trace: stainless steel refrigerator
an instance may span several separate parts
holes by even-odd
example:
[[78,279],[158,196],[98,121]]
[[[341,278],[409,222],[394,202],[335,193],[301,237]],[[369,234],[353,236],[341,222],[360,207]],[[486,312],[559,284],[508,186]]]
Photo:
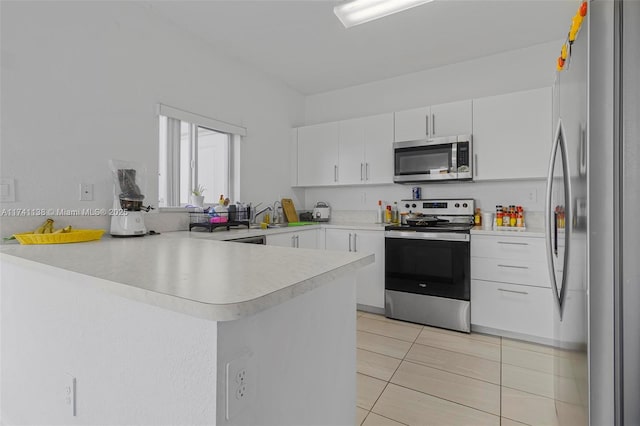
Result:
[[635,218],[640,212],[640,2],[636,0],[594,0],[589,3],[589,12],[577,39],[572,45],[568,67],[558,73],[554,89],[554,119],[556,124],[547,185],[546,207],[547,250],[554,303],[554,337],[557,348],[554,360],[554,393],[558,424],[640,425],[640,221]]

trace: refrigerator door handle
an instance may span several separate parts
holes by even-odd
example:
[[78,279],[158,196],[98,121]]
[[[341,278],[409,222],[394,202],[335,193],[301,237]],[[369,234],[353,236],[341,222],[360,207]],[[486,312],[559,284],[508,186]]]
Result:
[[[552,186],[556,159],[558,151],[560,149],[563,171],[563,178],[565,201],[565,215],[570,217],[570,194],[566,143],[564,139],[564,133],[561,119],[559,120],[550,158],[546,189],[545,218],[546,231],[545,233],[547,258],[551,285],[555,300],[558,306],[560,318],[562,319],[566,289],[567,266],[567,261],[569,254],[569,235],[571,223],[565,227],[565,244],[564,257],[562,261],[563,266],[563,270],[561,286],[559,292],[555,271],[554,254],[557,258],[558,237],[556,212],[551,210],[552,200]],[[553,224],[550,222],[554,220]]]

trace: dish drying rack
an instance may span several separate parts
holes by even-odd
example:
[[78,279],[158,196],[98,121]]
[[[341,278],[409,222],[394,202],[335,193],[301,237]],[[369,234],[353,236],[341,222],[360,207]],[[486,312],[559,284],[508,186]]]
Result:
[[229,205],[227,211],[221,212],[215,212],[213,206],[202,211],[189,211],[189,231],[196,227],[208,229],[211,233],[215,228],[223,227],[228,230],[233,226],[245,226],[250,229],[251,206],[239,208],[234,205]]

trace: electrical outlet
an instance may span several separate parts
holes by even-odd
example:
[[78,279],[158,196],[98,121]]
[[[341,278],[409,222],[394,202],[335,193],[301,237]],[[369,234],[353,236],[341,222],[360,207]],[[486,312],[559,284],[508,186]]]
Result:
[[254,397],[256,390],[256,371],[251,353],[245,353],[245,354],[231,361],[226,364],[226,419],[229,420],[241,412],[247,409]]
[[80,201],[92,201],[93,199],[93,184],[87,183],[81,183],[80,186]]
[[65,405],[67,405],[71,416],[76,416],[76,378],[69,374],[65,374],[64,399]]
[[532,189],[526,193],[526,197],[527,201],[534,203],[537,202],[537,193],[536,189]]

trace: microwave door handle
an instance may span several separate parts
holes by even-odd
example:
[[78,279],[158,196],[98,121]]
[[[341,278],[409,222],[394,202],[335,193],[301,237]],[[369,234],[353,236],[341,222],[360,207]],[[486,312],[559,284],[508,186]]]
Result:
[[476,153],[474,156],[474,161],[473,168],[474,176],[477,177],[478,175],[478,156]]

